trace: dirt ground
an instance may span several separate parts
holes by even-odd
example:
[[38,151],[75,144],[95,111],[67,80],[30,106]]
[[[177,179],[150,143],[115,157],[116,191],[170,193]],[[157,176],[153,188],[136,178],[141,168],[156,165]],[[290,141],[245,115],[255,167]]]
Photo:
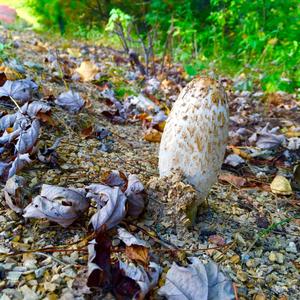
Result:
[[[163,283],[167,272],[173,261],[186,265],[186,257],[195,256],[204,261],[213,260],[234,283],[239,299],[300,299],[299,276],[300,224],[299,218],[300,196],[296,185],[297,179],[295,172],[300,156],[298,149],[290,150],[284,145],[270,152],[258,151],[257,156],[247,157],[248,150],[258,149],[247,141],[249,136],[270,122],[270,128],[278,127],[287,139],[298,137],[296,128],[300,127],[299,106],[294,96],[280,93],[267,96],[258,88],[252,92],[239,92],[234,89],[235,79],[223,78],[227,85],[231,118],[230,129],[230,140],[226,157],[231,153],[239,153],[246,163],[236,167],[224,164],[221,176],[209,195],[207,207],[198,215],[196,223],[180,241],[172,226],[154,218],[151,214],[151,201],[147,211],[137,220],[126,221],[127,229],[150,243],[152,258],[161,265],[163,270],[158,286],[151,292],[150,299],[158,299],[157,290]],[[78,41],[57,40],[29,31],[14,32],[2,29],[0,33],[0,38],[11,44],[8,60],[4,63],[11,70],[24,70],[16,73],[32,78],[38,85],[42,99],[51,106],[51,117],[45,117],[38,143],[39,148],[51,147],[57,138],[61,138],[54,164],[43,164],[37,159],[18,174],[23,176],[28,184],[24,193],[28,193],[27,201],[37,195],[42,184],[81,188],[92,183],[100,183],[105,173],[116,170],[137,175],[145,186],[151,177],[158,176],[158,143],[145,140],[145,127],[150,125],[144,118],[129,118],[123,122],[115,122],[102,111],[116,112],[101,92],[107,88],[119,92],[118,99],[122,102],[132,90],[133,96],[140,93],[149,83],[134,72],[122,54],[112,50]],[[87,266],[87,244],[91,233],[87,226],[93,210],[66,228],[43,219],[26,219],[7,207],[4,198],[0,205],[0,299],[113,299],[112,295],[103,291],[90,291],[85,285]],[[188,79],[180,65],[175,65],[158,78],[161,84],[160,88],[152,94],[162,107],[170,107]],[[79,114],[70,114],[54,104],[54,99],[66,89],[66,85],[80,93],[86,103],[85,107]],[[98,80],[84,82],[73,76],[73,70],[86,60],[91,60],[98,70]],[[293,192],[288,195],[274,193],[269,186],[276,174],[282,174],[293,182]],[[15,108],[0,101],[0,112],[10,113]],[[91,134],[89,127],[98,132],[103,131],[110,133],[103,139]],[[51,245],[56,251],[46,253],[43,249]],[[1,156],[1,162],[8,158],[4,152]],[[241,128],[245,129],[245,135],[237,131]],[[118,246],[118,240],[114,239],[113,244]],[[6,186],[2,181],[0,188]]]

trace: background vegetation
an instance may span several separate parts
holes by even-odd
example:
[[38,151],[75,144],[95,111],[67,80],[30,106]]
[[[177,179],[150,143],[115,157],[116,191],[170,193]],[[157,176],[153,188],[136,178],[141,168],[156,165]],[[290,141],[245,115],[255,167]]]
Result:
[[264,90],[271,92],[282,90],[291,92],[299,88],[300,73],[299,68],[300,56],[299,45],[300,5],[298,0],[259,0],[253,1],[239,0],[149,0],[144,2],[140,1],[116,0],[23,0],[23,5],[29,7],[45,30],[54,30],[66,35],[97,40],[101,40],[108,34],[105,28],[110,17],[111,10],[117,8],[124,12],[123,16],[130,16],[130,24],[123,24],[125,33],[146,40],[150,31],[153,36],[153,47],[156,56],[164,56],[176,62],[182,62],[187,72],[192,76],[204,70],[212,70],[219,74],[238,76],[242,79],[238,88],[252,90],[254,85],[260,84]]

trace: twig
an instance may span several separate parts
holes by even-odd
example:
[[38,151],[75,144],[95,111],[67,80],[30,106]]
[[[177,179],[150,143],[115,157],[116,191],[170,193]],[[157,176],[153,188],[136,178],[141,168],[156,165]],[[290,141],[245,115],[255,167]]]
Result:
[[52,255],[41,252],[36,252],[36,254],[47,257],[48,258],[50,258],[55,261],[66,266],[69,264],[67,263],[52,256]]
[[235,297],[235,300],[239,300],[238,294],[237,287],[235,283],[232,284],[233,288]]
[[10,100],[13,102],[20,112],[22,114],[23,114],[20,107],[13,97],[11,96],[9,96]]

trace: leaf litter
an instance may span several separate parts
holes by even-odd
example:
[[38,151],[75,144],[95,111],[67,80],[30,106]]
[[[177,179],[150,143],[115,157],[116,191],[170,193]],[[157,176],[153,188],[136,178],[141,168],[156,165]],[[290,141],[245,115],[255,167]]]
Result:
[[[3,213],[0,218],[1,238],[0,271],[6,275],[0,282],[2,292],[7,298],[44,297],[51,295],[56,298],[95,296],[105,299],[117,297],[148,297],[156,299],[166,283],[173,263],[187,271],[193,264],[201,267],[201,278],[213,278],[216,287],[228,282],[227,292],[232,296],[232,281],[240,299],[257,298],[292,297],[298,293],[297,274],[299,244],[296,237],[299,232],[299,191],[295,182],[294,170],[299,163],[298,104],[293,95],[275,94],[281,101],[272,102],[267,110],[260,104],[265,93],[258,91],[254,93],[228,90],[231,114],[230,139],[224,164],[220,182],[213,188],[208,200],[210,207],[200,214],[195,225],[179,240],[174,225],[151,214],[151,207],[155,201],[175,197],[174,190],[168,197],[164,185],[157,185],[157,199],[146,199],[150,176],[157,176],[157,144],[144,140],[145,132],[162,132],[166,117],[181,87],[185,85],[188,78],[176,65],[155,77],[146,80],[141,91],[139,73],[126,64],[118,66],[118,76],[110,50],[96,46],[83,45],[76,41],[69,47],[72,51],[64,50],[59,42],[45,42],[42,38],[29,31],[20,35],[14,32],[21,47],[12,49],[24,64],[11,61],[10,68],[35,80],[3,79],[1,94],[0,129],[1,148],[0,173],[3,186],[9,177],[13,187],[7,188],[8,198],[0,204]],[[76,72],[82,61],[95,62],[84,70],[86,83],[76,80]],[[15,174],[26,179],[26,194],[18,192]],[[119,96],[123,83],[140,97]],[[79,134],[92,123],[96,136],[84,138]],[[24,251],[32,251],[34,264],[21,259]],[[90,231],[89,223],[95,214],[97,232]],[[21,112],[14,109],[10,96],[20,105]],[[79,282],[81,277],[93,288],[89,290]],[[286,179],[277,181],[275,188],[271,184],[276,175]],[[43,76],[38,75],[34,64],[40,64]],[[20,215],[21,209],[29,213],[27,221]],[[208,293],[220,293],[219,289],[209,288]],[[64,93],[70,93],[59,103],[58,98]],[[110,151],[105,151],[106,140],[110,141]],[[58,138],[61,144],[52,148]],[[88,243],[90,259],[86,257]],[[188,261],[185,255],[196,257]],[[211,273],[205,269],[211,263]],[[79,94],[89,101],[88,105]],[[154,141],[160,140],[154,135]],[[2,34],[9,34],[5,29]],[[92,185],[99,186],[93,190]]]

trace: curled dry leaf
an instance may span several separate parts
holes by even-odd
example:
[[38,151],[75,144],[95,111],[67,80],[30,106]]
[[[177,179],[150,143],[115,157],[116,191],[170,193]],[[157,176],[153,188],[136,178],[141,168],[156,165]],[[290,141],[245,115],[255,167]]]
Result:
[[126,246],[125,251],[126,254],[128,258],[146,267],[148,266],[150,258],[149,255],[149,251],[147,247],[137,245],[134,245],[130,246]]
[[149,247],[148,243],[145,241],[137,238],[132,234],[128,232],[128,231],[123,228],[119,227],[121,228],[118,228],[118,238],[124,242],[126,246],[137,245],[143,246],[145,247]]
[[231,154],[227,156],[224,162],[224,163],[229,165],[233,167],[236,167],[246,162],[245,161],[243,158],[236,154]]
[[124,271],[126,276],[132,279],[139,285],[140,289],[140,291],[135,295],[134,295],[133,299],[144,299],[147,294],[151,289],[157,285],[158,281],[161,271],[161,267],[157,264],[153,262],[150,262],[149,266],[147,269],[147,273],[144,268],[140,266],[136,266],[133,264],[129,264],[119,261],[119,265],[122,270]]
[[32,81],[27,79],[21,79],[23,80],[19,80],[13,81],[7,80],[4,85],[0,87],[0,97],[11,97],[17,101],[21,102],[22,103],[31,100],[33,92],[37,90],[38,86]]
[[7,204],[12,210],[18,213],[22,213],[24,205],[25,189],[26,185],[26,181],[24,177],[15,175],[10,178],[7,181],[3,191],[4,192],[4,196]]
[[77,113],[81,110],[85,103],[84,102],[84,101],[78,93],[71,90],[68,91],[63,93],[59,95],[55,102],[57,105],[67,110],[68,112],[73,113]]
[[6,114],[8,115],[4,115],[1,119],[0,117],[0,131],[3,131],[10,127],[14,124],[15,120],[16,120],[17,114]]
[[143,185],[136,175],[132,174],[131,173],[128,177],[128,182],[127,189],[125,192],[126,197],[127,195],[128,203],[128,210],[127,214],[131,216],[136,217],[140,215],[143,211],[145,207],[146,194]]
[[29,158],[29,154],[27,153],[23,154],[18,154],[14,161],[12,163],[8,173],[8,178],[9,178],[16,174],[20,170],[28,164],[29,164],[33,161]]
[[0,162],[0,178],[5,177],[5,174],[10,165],[9,163]]
[[90,242],[88,246],[88,274],[87,287],[103,287],[108,286],[111,280],[111,261],[110,257],[111,251],[111,240],[104,231],[99,231],[95,239]]
[[149,245],[144,241],[135,237],[135,236],[130,233],[123,228],[118,228],[118,237],[125,243],[126,247],[125,252],[128,258],[132,260],[142,264],[144,266],[148,266],[149,262],[149,251],[147,247],[149,247]]
[[115,226],[120,223],[125,216],[126,212],[125,206],[126,202],[126,197],[119,187],[110,187],[100,184],[93,184],[87,187],[89,191],[87,197],[96,199],[97,205],[97,211],[91,218],[90,222],[95,230],[99,229],[101,226],[106,225],[107,230]]
[[193,263],[186,267],[182,267],[174,263],[166,275],[166,281],[164,286],[160,288],[158,294],[165,297],[169,300],[204,300],[208,299],[213,300],[228,300],[235,299],[234,291],[230,279],[226,278],[219,269],[218,265],[213,262],[212,261],[205,265],[196,257],[193,257],[189,260]]
[[33,121],[28,129],[21,131],[20,136],[19,134],[18,140],[15,147],[18,152],[22,154],[23,153],[25,153],[32,148],[35,144],[38,138],[40,130],[40,124],[38,120],[33,120]]
[[70,225],[88,209],[89,203],[85,196],[85,194],[82,190],[66,188],[57,186],[53,186],[44,184],[42,187],[40,195],[34,198],[31,204],[28,205],[24,210],[23,217],[28,218],[46,218],[59,224],[64,227],[66,227]]
[[258,132],[253,134],[249,139],[250,142],[256,142],[256,146],[262,149],[273,149],[278,147],[285,143],[286,139],[284,135],[275,134],[277,133],[278,128],[274,128],[271,130],[268,129],[269,124],[267,124],[262,130]]
[[6,129],[3,134],[0,138],[0,144],[3,144],[10,143],[17,137],[18,137],[22,130],[20,129],[14,130],[14,129],[10,127]]
[[113,170],[113,171],[104,174],[102,181],[106,184],[112,187],[120,187],[120,189],[124,192],[127,186],[127,182],[128,180],[126,176],[123,172],[117,170]]
[[41,101],[35,101],[31,103],[25,103],[21,108],[22,113],[27,115],[31,117],[33,117],[37,116],[38,113],[43,112],[41,113],[46,113],[50,111],[51,109],[51,107],[47,104]]
[[117,299],[132,299],[134,295],[137,295],[140,290],[139,285],[132,279],[126,276],[124,271],[120,267],[119,262],[112,264],[111,259],[111,240],[104,230],[97,233],[95,240],[91,241],[88,247],[89,256],[88,263],[88,275],[87,286],[92,287],[101,288],[112,292]]

